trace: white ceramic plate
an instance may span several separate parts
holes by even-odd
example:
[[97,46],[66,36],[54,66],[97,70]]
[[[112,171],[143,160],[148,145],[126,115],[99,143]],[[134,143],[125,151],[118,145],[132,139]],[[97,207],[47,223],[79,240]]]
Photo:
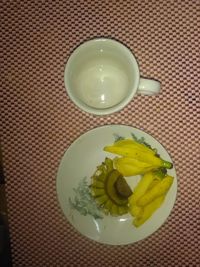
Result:
[[[151,147],[156,148],[161,157],[166,160],[172,162],[172,160],[163,146],[154,138],[148,134],[138,129],[129,126],[119,125],[110,125],[99,127],[87,132],[81,136],[68,148],[61,161],[57,176],[57,189],[58,199],[65,216],[78,232],[91,239],[101,243],[113,245],[121,245],[133,243],[147,237],[156,231],[165,221],[169,215],[174,205],[177,191],[177,179],[175,169],[168,170],[168,174],[175,178],[163,204],[153,215],[150,219],[139,228],[135,228],[132,224],[133,218],[128,214],[118,217],[106,216],[98,210],[94,210],[94,200],[89,209],[92,215],[88,214],[84,208],[85,203],[90,200],[87,190],[87,186],[90,182],[90,178],[95,171],[97,166],[103,162],[106,156],[112,158],[115,156],[103,151],[103,147],[113,143],[118,137],[131,138],[133,134],[138,139],[144,138],[145,142],[151,145]],[[139,182],[140,176],[126,178],[132,189]]]

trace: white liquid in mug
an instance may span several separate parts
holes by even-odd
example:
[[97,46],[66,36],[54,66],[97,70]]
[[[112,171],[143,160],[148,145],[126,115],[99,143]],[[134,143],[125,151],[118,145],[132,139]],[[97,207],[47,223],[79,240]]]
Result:
[[111,107],[121,102],[125,97],[127,95],[129,80],[123,68],[111,60],[105,58],[100,60],[88,63],[83,67],[81,69],[76,79],[76,91],[79,98],[89,106],[97,108],[102,108],[100,109]]

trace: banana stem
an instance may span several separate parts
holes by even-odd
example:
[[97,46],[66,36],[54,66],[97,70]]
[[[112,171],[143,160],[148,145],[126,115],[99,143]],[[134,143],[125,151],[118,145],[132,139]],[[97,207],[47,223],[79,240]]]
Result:
[[163,167],[167,168],[168,169],[172,169],[173,168],[173,164],[170,162],[163,160]]

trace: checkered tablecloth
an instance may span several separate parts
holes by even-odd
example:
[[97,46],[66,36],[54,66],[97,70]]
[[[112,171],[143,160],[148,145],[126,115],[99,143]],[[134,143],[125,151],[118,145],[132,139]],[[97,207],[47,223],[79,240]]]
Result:
[[[0,4],[1,33],[0,66],[1,83],[0,90],[0,134],[6,183],[6,189],[13,262],[13,266],[25,267],[40,266],[136,266],[140,267],[199,266],[200,229],[199,222],[200,160],[199,156],[200,112],[200,74],[199,70],[200,32],[200,0],[185,1],[140,0],[110,0],[32,1],[2,0]],[[171,155],[176,167],[178,178],[178,192],[176,204],[166,223],[155,233],[147,239],[128,246],[108,246],[93,242],[78,234],[64,217],[58,204],[56,192],[56,180],[57,170],[64,151],[79,135],[92,128],[107,124],[125,124],[140,128],[151,134],[163,144]],[[142,76],[155,78],[163,83],[160,96],[136,96],[127,107],[120,112],[109,116],[101,117],[92,116],[81,111],[71,102],[65,91],[63,75],[66,61],[73,49],[84,40],[101,36],[114,38],[126,44],[137,57]]]

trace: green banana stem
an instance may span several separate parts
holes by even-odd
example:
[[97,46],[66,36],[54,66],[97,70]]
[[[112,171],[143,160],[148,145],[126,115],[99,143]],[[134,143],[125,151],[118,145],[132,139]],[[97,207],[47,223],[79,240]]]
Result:
[[162,167],[154,171],[154,175],[160,179],[162,179],[166,176],[167,172],[166,168]]
[[173,164],[170,162],[163,160],[162,165],[164,168],[171,169],[173,168]]

